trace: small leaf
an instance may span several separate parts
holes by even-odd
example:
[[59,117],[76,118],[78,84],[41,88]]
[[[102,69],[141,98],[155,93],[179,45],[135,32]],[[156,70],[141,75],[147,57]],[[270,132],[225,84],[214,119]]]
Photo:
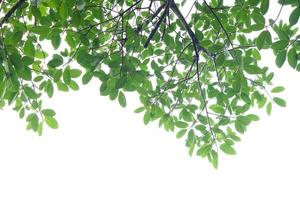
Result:
[[286,107],[286,101],[280,98],[276,97],[273,98],[273,99],[276,104],[282,107]]
[[199,149],[197,152],[197,155],[202,157],[203,158],[207,156],[211,150],[212,149],[212,145],[207,144],[203,144]]
[[46,88],[46,90],[48,97],[51,97],[49,98],[53,97],[54,90],[53,85],[51,81],[48,81]]
[[272,109],[272,104],[270,101],[267,105],[266,110],[267,114],[270,115],[271,115]]
[[89,83],[92,79],[93,77],[93,73],[89,71],[85,73],[82,78],[82,83],[85,85]]
[[19,69],[24,68],[24,64],[20,55],[16,53],[12,53],[14,54],[10,55],[10,60],[16,69]]
[[220,105],[215,104],[213,105],[212,105],[209,107],[213,112],[222,114],[223,112],[224,114],[224,108]]
[[253,49],[252,53],[254,58],[257,60],[261,60],[261,56],[260,52],[256,49]]
[[286,89],[284,87],[280,86],[274,88],[270,91],[273,93],[279,93],[284,91]]
[[240,133],[242,133],[242,134],[246,131],[244,126],[241,122],[240,120],[236,120],[234,124],[235,125],[235,129]]
[[272,49],[277,50],[281,50],[285,49],[288,45],[289,43],[289,41],[285,40],[280,40],[278,41],[273,43],[272,45]]
[[259,121],[260,118],[256,115],[252,114],[250,114],[246,116],[249,120],[254,121]]
[[298,56],[295,48],[291,48],[288,53],[288,63],[289,63],[291,67],[296,68],[297,64]]
[[144,107],[140,107],[138,108],[133,112],[137,113],[140,113],[144,111],[146,109]]
[[61,91],[65,92],[69,91],[69,89],[67,85],[62,82],[57,82],[57,87],[59,91]]
[[218,167],[218,153],[214,150],[212,150],[211,155],[211,162],[214,168],[217,169]]
[[266,14],[268,12],[269,8],[269,0],[261,0],[261,7],[260,7],[262,14]]
[[246,65],[245,67],[244,65],[244,70],[249,74],[261,74],[262,73],[262,69],[255,65]]
[[13,31],[12,40],[13,44],[15,45],[19,43],[22,39],[23,33],[22,31],[15,31],[14,33]]
[[41,136],[43,132],[43,123],[41,123],[43,122],[39,123],[37,130],[39,136]]
[[77,91],[79,90],[79,85],[74,81],[72,79],[69,85],[69,86],[72,90]]
[[290,15],[289,20],[291,26],[295,25],[299,21],[300,13],[300,3],[292,12]]
[[178,121],[176,123],[175,121],[175,126],[179,128],[187,128],[188,126],[188,124],[186,122]]
[[54,117],[56,114],[54,110],[50,109],[44,109],[43,111],[42,109],[42,114],[45,116],[50,117]]
[[176,138],[179,138],[177,139],[181,138],[186,134],[187,130],[188,129],[184,129],[180,130],[176,135]]
[[24,45],[24,49],[22,50],[24,50],[24,54],[30,57],[34,57],[35,53],[35,50],[32,40],[28,39],[25,43]]
[[69,85],[71,81],[71,77],[70,68],[69,66],[67,67],[66,67],[63,73],[63,80],[65,84]]
[[59,48],[61,42],[61,38],[59,34],[56,33],[51,36],[51,41],[52,45],[55,50]]
[[46,116],[45,118],[44,118],[46,123],[49,127],[53,129],[57,129],[58,127],[58,123],[56,119],[55,118]]
[[31,114],[27,116],[26,120],[29,124],[30,128],[35,131],[37,131],[39,123],[39,119],[36,113],[31,113]]
[[228,143],[223,143],[225,144],[220,145],[220,149],[225,153],[229,155],[235,155],[236,153],[236,152],[232,146],[227,144]]
[[58,54],[54,54],[52,59],[48,62],[48,66],[51,67],[55,68],[63,64],[63,58],[59,55]]
[[143,118],[144,124],[146,125],[150,122],[151,118],[150,112],[146,111]]
[[81,70],[77,69],[71,69],[70,73],[72,78],[76,78],[80,77],[82,73]]
[[271,37],[270,32],[266,30],[266,31],[261,32],[257,39],[256,40],[256,45],[258,49],[262,49],[267,42],[267,45],[270,41],[271,43]]
[[67,19],[69,15],[68,12],[68,8],[66,2],[62,2],[59,9],[59,14],[63,20],[66,20]]
[[118,99],[119,103],[122,107],[126,107],[127,102],[126,104],[126,98],[123,92],[121,90],[119,93]]
[[31,87],[25,86],[24,87],[24,91],[27,97],[31,99],[37,99],[39,96]]
[[282,50],[284,51],[281,51],[277,54],[276,59],[276,65],[280,68],[282,67],[286,60],[287,51],[286,50]]

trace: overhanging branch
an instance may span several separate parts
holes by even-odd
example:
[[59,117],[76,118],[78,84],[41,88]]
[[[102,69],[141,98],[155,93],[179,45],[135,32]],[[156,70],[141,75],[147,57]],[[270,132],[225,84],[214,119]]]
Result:
[[190,27],[185,18],[182,14],[175,2],[172,0],[171,3],[170,7],[171,9],[175,14],[181,22],[188,33],[192,41],[195,48],[196,54],[197,54],[201,51],[205,52],[208,56],[211,56],[210,52],[207,49],[200,45],[200,44],[195,34],[191,28]]
[[20,0],[8,11],[0,22],[0,27],[2,27],[4,23],[8,22],[7,21],[13,14],[18,8],[22,6],[22,4],[26,2],[26,0]]

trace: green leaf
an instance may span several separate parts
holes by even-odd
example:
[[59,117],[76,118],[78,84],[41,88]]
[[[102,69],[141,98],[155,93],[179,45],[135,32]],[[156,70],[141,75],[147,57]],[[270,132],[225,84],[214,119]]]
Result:
[[69,91],[69,89],[67,85],[62,82],[57,82],[57,87],[59,91],[61,91],[65,92]]
[[66,67],[63,73],[63,80],[65,83],[65,84],[69,85],[71,81],[71,76],[70,67],[68,67],[70,66]]
[[137,113],[140,113],[144,111],[146,109],[144,107],[140,107],[138,108],[133,112]]
[[59,14],[63,20],[66,20],[68,17],[69,16],[68,9],[67,5],[65,1],[63,1],[60,6],[59,10]]
[[274,88],[270,91],[273,93],[279,93],[284,91],[286,89],[284,87],[280,86]]
[[236,152],[232,146],[226,143],[220,145],[220,149],[225,153],[229,155],[235,155],[236,153]]
[[250,114],[246,116],[249,120],[254,121],[259,121],[260,118],[256,115],[252,114]]
[[60,35],[55,33],[55,35],[54,33],[51,37],[51,42],[54,49],[58,49],[61,43],[61,39]]
[[43,122],[39,123],[37,130],[39,136],[41,136],[43,131],[43,123],[41,123]]
[[214,150],[212,150],[211,155],[211,162],[214,168],[217,169],[218,167],[218,153]]
[[277,50],[282,50],[286,48],[288,46],[289,42],[288,40],[281,40],[274,42],[272,45],[272,49]]
[[58,129],[58,123],[56,119],[52,117],[46,116],[45,115],[45,119],[44,117],[46,123],[50,128],[54,129]]
[[85,85],[89,83],[92,79],[93,77],[93,73],[89,71],[87,72],[86,72],[82,78],[82,83]]
[[75,26],[79,26],[81,24],[82,20],[82,16],[80,12],[78,11],[74,12],[73,12],[71,17],[72,17],[71,21],[73,25],[74,24]]
[[280,98],[276,97],[273,98],[273,99],[276,104],[282,107],[286,107],[286,101]]
[[291,48],[288,53],[288,62],[291,67],[296,68],[298,59],[298,56],[295,48]]
[[286,60],[287,51],[285,50],[283,50],[279,52],[276,57],[276,65],[280,68],[282,67]]
[[265,24],[265,19],[263,15],[258,11],[257,10],[253,10],[252,14],[252,18],[255,23],[257,23],[253,26],[255,29],[256,30],[260,30],[264,28]]
[[127,105],[126,100],[126,99],[124,94],[121,90],[119,93],[118,99],[119,103],[122,107],[126,107],[126,103]]
[[38,129],[39,123],[39,119],[36,113],[31,113],[31,114],[27,116],[26,121],[28,122],[29,126],[33,131],[37,131]]
[[72,79],[69,85],[69,86],[72,90],[77,91],[79,90],[79,85],[74,81]]
[[72,78],[76,78],[80,77],[82,73],[81,70],[77,69],[71,69],[70,74]]
[[30,30],[30,31],[39,35],[42,36],[48,35],[51,30],[50,27],[46,26],[33,26]]
[[25,80],[30,81],[32,80],[32,73],[30,68],[26,66],[22,67],[24,68],[18,69],[17,68],[18,75]]
[[63,59],[60,55],[56,54],[54,54],[52,60],[51,59],[48,63],[48,66],[51,67],[55,68],[58,67],[63,64]]
[[53,85],[51,81],[50,81],[47,83],[46,90],[48,97],[51,97],[49,98],[53,97],[54,90]]
[[1,83],[0,81],[0,102],[1,102],[6,93],[7,87],[6,81],[4,79]]
[[244,65],[244,70],[249,74],[261,74],[262,73],[262,69],[255,65],[246,65],[245,67]]
[[253,57],[257,60],[261,60],[261,56],[260,52],[256,49],[253,49],[252,51]]
[[252,6],[255,6],[261,1],[257,0],[248,0],[247,3],[248,3]]
[[261,0],[261,6],[260,7],[262,14],[266,14],[268,12],[269,8],[269,0]]
[[10,60],[16,69],[18,70],[25,67],[24,66],[22,59],[20,55],[16,53],[14,53],[9,56],[10,58]]
[[23,87],[25,93],[27,97],[31,99],[35,99],[39,98],[40,94],[39,96],[31,87],[25,86],[24,85],[24,89]]
[[197,154],[197,155],[202,157],[203,158],[207,156],[211,150],[212,149],[212,145],[210,144],[204,144],[198,149]]
[[272,104],[270,101],[267,105],[266,110],[267,114],[270,115],[271,115],[272,109]]
[[50,109],[43,109],[42,112],[43,115],[47,117],[54,117],[56,114],[54,110]]
[[39,19],[41,17],[41,13],[37,6],[31,6],[31,11],[34,17]]
[[256,44],[258,49],[262,49],[263,48],[265,44],[269,44],[270,43],[272,39],[271,40],[271,35],[269,31],[266,30],[266,31],[261,32],[257,39],[256,40]]
[[151,118],[150,112],[146,111],[143,118],[144,124],[146,125],[150,122]]
[[175,121],[175,126],[179,128],[187,128],[188,127],[188,123],[181,121],[177,121],[176,123]]
[[35,48],[33,44],[33,41],[30,39],[29,39],[25,42],[24,47],[24,54],[31,57],[34,57],[35,53]]
[[300,12],[300,5],[298,5],[292,12],[290,15],[289,20],[291,26],[297,24],[298,20],[299,22]]
[[12,43],[13,45],[17,45],[22,39],[23,35],[23,32],[21,31],[15,31],[12,36]]
[[221,114],[224,113],[224,108],[222,106],[215,104],[216,105],[212,105],[209,107],[213,112]]
[[220,145],[220,149],[225,153],[229,155],[235,155],[236,153],[236,152],[232,146],[227,144],[228,143],[223,143],[225,144]]
[[243,125],[241,122],[241,120],[236,120],[234,124],[235,126],[235,128],[238,132],[243,134],[246,130],[245,129],[244,123]]
[[180,130],[178,133],[177,131],[176,138],[179,138],[177,139],[181,138],[186,134],[187,130],[188,129],[184,129]]
[[25,110],[26,109],[22,108],[19,113],[19,118],[22,119],[25,115]]

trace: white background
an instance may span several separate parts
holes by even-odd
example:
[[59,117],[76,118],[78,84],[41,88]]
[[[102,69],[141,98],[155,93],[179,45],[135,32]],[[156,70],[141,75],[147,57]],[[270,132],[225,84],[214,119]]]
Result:
[[8,109],[0,111],[0,199],[7,200],[49,200],[58,199],[117,200],[121,199],[140,200],[167,199],[178,200],[185,199],[226,200],[281,199],[299,199],[300,167],[299,125],[300,101],[299,89],[300,81],[300,74],[286,66],[280,70],[275,67],[272,54],[266,53],[263,57],[266,65],[276,72],[275,84],[287,87],[283,95],[288,101],[288,108],[275,107],[271,117],[267,117],[264,111],[260,111],[261,121],[252,124],[240,142],[236,146],[238,154],[234,156],[221,155],[219,169],[215,170],[208,162],[195,156],[190,158],[184,145],[184,141],[176,139],[174,133],[168,133],[158,128],[157,123],[152,123],[145,128],[142,121],[142,115],[134,114],[133,110],[138,106],[138,99],[133,95],[127,95],[129,106],[125,109],[121,108],[117,102],[110,102],[108,98],[99,96],[98,82],[94,82],[88,86],[82,87],[79,92],[63,93],[56,93],[54,98],[44,104],[56,109],[60,128],[56,131],[46,129],[43,136],[39,138],[35,133],[25,131],[25,123],[19,120],[15,112]]

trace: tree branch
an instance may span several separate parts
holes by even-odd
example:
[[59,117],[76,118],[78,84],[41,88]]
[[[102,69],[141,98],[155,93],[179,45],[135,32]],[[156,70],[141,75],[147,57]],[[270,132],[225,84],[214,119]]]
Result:
[[172,0],[170,6],[172,10],[181,22],[191,38],[197,52],[195,53],[199,53],[201,51],[205,52],[207,55],[211,56],[211,55],[207,49],[201,46],[195,34],[192,30],[184,17],[174,1]]
[[0,22],[0,27],[2,27],[5,22],[6,24],[6,22],[14,13],[18,8],[22,6],[22,4],[27,0],[19,0],[6,14]]
[[144,48],[147,48],[150,42],[154,36],[161,24],[164,20],[166,17],[167,16],[170,5],[170,4],[172,0],[168,0],[165,6],[165,9],[162,15],[157,23],[155,27],[151,32],[144,46]]
[[[165,5],[166,4],[162,4],[153,14],[145,23],[145,25],[147,25],[153,20],[154,20],[157,16],[162,10]],[[142,24],[138,26],[136,30],[137,33],[140,33],[142,30],[144,24]]]

